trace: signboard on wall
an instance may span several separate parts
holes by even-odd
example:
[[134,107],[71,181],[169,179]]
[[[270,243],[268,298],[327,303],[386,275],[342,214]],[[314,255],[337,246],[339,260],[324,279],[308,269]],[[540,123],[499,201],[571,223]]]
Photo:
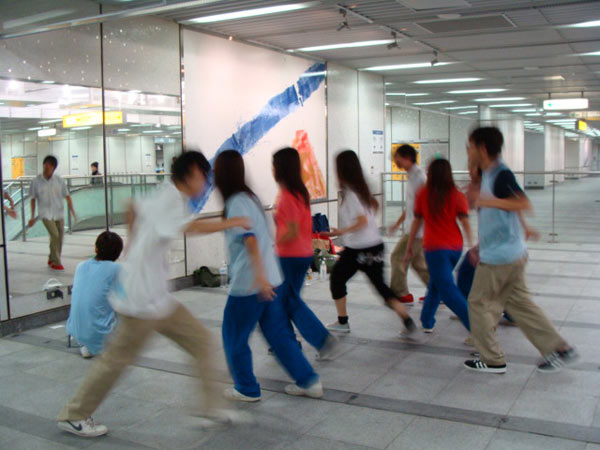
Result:
[[[102,111],[89,111],[87,112],[63,116],[63,128],[67,128],[83,126],[98,125],[102,124]],[[104,115],[106,125],[120,124],[123,123],[123,115],[122,111],[106,111]]]
[[[212,163],[219,152],[229,149],[238,150],[244,157],[248,181],[263,203],[271,203],[276,198],[278,187],[270,172],[272,154],[280,148],[293,146],[299,151],[302,165],[302,176],[313,199],[327,196],[325,173],[327,165],[326,141],[325,64],[273,51],[184,29],[183,43],[186,60],[185,77],[195,81],[185,84],[183,94],[186,99],[184,132],[188,147],[202,149]],[[194,210],[215,211],[222,209],[219,198],[209,193],[193,203]]]
[[23,157],[16,157],[11,159],[11,169],[12,179],[16,179],[24,175],[25,164],[24,159]]
[[372,153],[375,154],[383,154],[384,152],[384,134],[383,130],[373,130],[372,133]]

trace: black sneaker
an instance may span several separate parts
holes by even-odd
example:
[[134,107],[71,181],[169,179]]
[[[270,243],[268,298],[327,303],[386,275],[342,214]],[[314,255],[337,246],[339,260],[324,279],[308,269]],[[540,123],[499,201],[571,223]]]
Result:
[[562,367],[571,364],[575,362],[579,359],[579,355],[575,349],[572,347],[565,351],[556,351],[544,357],[543,361],[538,365],[537,370],[544,373],[554,373],[560,371]]
[[417,328],[412,318],[408,316],[408,318],[402,320],[406,329],[406,334],[410,335],[414,334],[417,330]]
[[506,371],[506,364],[500,365],[488,365],[477,359],[478,360],[468,360],[464,362],[464,367],[470,370],[487,373],[504,374]]

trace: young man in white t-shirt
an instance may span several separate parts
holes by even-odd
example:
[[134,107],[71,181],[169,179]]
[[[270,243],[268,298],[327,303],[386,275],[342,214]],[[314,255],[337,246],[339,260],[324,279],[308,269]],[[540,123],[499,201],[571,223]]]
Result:
[[[405,233],[394,249],[391,256],[391,288],[403,304],[408,305],[414,304],[413,295],[409,292],[407,280],[408,266],[412,267],[426,287],[429,282],[429,273],[422,246],[423,226],[417,234],[412,247],[411,257],[408,264],[404,264],[403,260],[408,242],[409,232]],[[389,233],[394,234],[403,222],[406,224],[405,229],[410,231],[414,216],[415,199],[418,192],[426,183],[426,176],[424,172],[416,163],[416,150],[406,143],[398,148],[394,156],[394,160],[397,166],[406,170],[407,174],[405,210],[396,223],[390,228]]]
[[108,430],[107,426],[94,424],[91,416],[114,385],[124,370],[137,356],[154,331],[170,338],[194,357],[200,384],[199,389],[202,399],[201,415],[217,422],[235,422],[241,417],[234,411],[220,409],[211,379],[213,372],[210,354],[214,349],[209,331],[182,305],[169,292],[167,255],[173,240],[185,233],[205,233],[221,231],[233,227],[248,227],[248,220],[243,218],[215,221],[195,221],[187,208],[189,198],[203,193],[211,165],[201,153],[190,151],[180,156],[172,166],[172,182],[167,182],[149,197],[139,202],[130,210],[129,221],[130,240],[115,289],[109,297],[110,303],[120,316],[120,320],[106,350],[93,363],[75,395],[63,408],[58,417],[60,429],[84,437],[94,437],[106,434]]

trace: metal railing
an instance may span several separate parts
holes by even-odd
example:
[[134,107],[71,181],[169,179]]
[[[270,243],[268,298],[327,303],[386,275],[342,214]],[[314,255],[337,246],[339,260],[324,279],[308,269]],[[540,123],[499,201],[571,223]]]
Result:
[[[549,234],[551,243],[556,243],[557,234],[556,223],[556,186],[563,182],[576,180],[587,177],[596,177],[600,176],[600,171],[590,170],[581,170],[579,167],[577,170],[539,171],[512,171],[517,176],[521,176],[536,175],[544,177],[544,184],[539,187],[551,189],[551,230]],[[383,195],[382,215],[381,219],[384,226],[386,225],[388,203],[397,202],[400,206],[404,207],[406,203],[405,196],[406,172],[382,172],[380,176],[382,193]],[[456,181],[460,188],[462,183],[466,184],[470,183],[468,171],[452,171]],[[401,183],[400,192],[400,199],[395,198],[393,187],[389,188],[387,188],[395,183]],[[390,199],[388,196],[388,189],[392,195]],[[403,223],[402,230],[405,231]],[[523,187],[527,189],[528,185]]]

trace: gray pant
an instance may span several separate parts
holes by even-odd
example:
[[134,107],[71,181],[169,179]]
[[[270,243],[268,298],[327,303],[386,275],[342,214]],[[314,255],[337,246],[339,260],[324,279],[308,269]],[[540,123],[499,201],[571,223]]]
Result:
[[55,220],[43,219],[43,223],[47,230],[50,238],[50,246],[49,262],[56,265],[62,265],[61,261],[62,247],[64,235],[64,220]]

